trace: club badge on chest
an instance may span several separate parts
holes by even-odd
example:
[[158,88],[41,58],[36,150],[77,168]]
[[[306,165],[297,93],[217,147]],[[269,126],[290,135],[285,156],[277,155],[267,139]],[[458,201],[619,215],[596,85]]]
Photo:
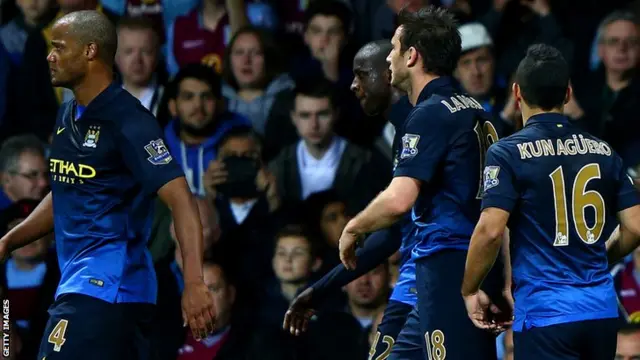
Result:
[[99,138],[100,132],[100,126],[94,125],[91,126],[89,126],[89,128],[85,136],[83,145],[81,146],[96,149]]

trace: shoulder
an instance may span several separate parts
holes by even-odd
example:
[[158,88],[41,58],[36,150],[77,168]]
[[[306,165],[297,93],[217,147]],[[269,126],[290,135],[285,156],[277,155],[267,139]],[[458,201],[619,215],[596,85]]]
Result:
[[150,126],[159,127],[159,125],[153,114],[148,110],[134,97],[125,90],[121,90],[114,98],[108,110],[109,116],[104,119],[116,129],[123,131],[137,129],[143,129]]

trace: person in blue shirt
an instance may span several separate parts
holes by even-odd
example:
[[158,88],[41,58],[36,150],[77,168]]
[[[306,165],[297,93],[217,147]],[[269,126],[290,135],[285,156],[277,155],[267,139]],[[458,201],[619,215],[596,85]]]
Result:
[[[495,335],[474,327],[467,317],[463,302],[459,295],[467,249],[474,226],[479,217],[483,158],[487,137],[496,141],[497,136],[489,115],[476,100],[458,91],[452,76],[461,52],[461,41],[453,16],[443,8],[427,7],[415,12],[402,11],[399,16],[399,25],[392,39],[393,48],[387,59],[390,64],[392,85],[407,92],[410,101],[414,108],[398,131],[401,135],[402,147],[391,184],[360,213],[347,224],[340,240],[340,258],[348,269],[356,267],[355,245],[360,237],[373,231],[390,226],[403,218],[410,210],[414,227],[410,235],[415,243],[411,252],[416,268],[417,303],[409,315],[389,355],[390,359],[496,359]],[[487,284],[491,293],[501,294],[504,281],[500,272],[496,270]]]
[[185,286],[182,303],[183,318],[199,339],[214,329],[214,301],[203,280],[202,267],[202,228],[195,203],[182,172],[173,160],[162,139],[162,132],[154,117],[131,95],[114,81],[113,68],[117,39],[115,28],[105,16],[95,11],[79,11],[63,16],[52,27],[52,50],[48,56],[52,85],[72,89],[75,100],[64,104],[58,113],[49,161],[51,191],[25,221],[14,228],[0,240],[0,257],[5,258],[15,249],[30,243],[54,231],[61,277],[40,348],[38,359],[149,359],[152,355],[148,340],[157,294],[157,282],[147,243],[152,217],[153,202],[156,194],[171,208],[183,258]]
[[[412,227],[411,220],[407,217],[396,226],[389,229],[384,229],[372,234],[358,254],[359,260],[355,271],[348,271],[341,263],[319,280],[307,288],[292,301],[282,327],[293,334],[299,334],[305,331],[310,317],[321,304],[329,300],[330,295],[384,262],[400,248],[401,254],[401,262],[398,280],[394,288],[371,347],[370,354],[375,359],[390,350],[404,324],[408,314],[416,303],[415,264],[411,259],[412,237],[406,236]],[[384,40],[369,43],[363,46],[354,57],[353,64],[354,77],[351,88],[358,98],[365,113],[369,116],[383,115],[397,128],[401,127],[412,107],[402,93],[390,85],[390,73],[386,59],[392,48],[388,41]],[[393,148],[397,162],[400,150],[401,134],[397,133]]]
[[[632,251],[639,244],[640,226],[640,197],[620,158],[607,143],[579,129],[563,113],[563,107],[571,98],[569,67],[559,51],[549,45],[533,45],[517,69],[513,90],[522,111],[524,128],[517,133],[499,141],[489,148],[484,173],[484,190],[481,216],[472,236],[461,293],[466,304],[469,318],[481,329],[502,325],[493,319],[491,297],[478,288],[490,270],[500,248],[500,237],[508,225],[510,233],[510,246],[515,304],[513,325],[515,358],[520,360],[537,359],[553,360],[590,359],[611,359],[615,358],[618,315],[616,294],[608,266]],[[605,244],[619,223],[621,237]]]

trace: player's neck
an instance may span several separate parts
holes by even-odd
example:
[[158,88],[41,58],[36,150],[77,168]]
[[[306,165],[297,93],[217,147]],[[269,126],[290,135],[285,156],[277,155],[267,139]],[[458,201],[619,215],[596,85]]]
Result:
[[113,80],[113,72],[105,71],[103,72],[97,72],[90,77],[86,76],[84,80],[73,88],[74,97],[79,105],[86,106],[110,85]]
[[626,72],[610,71],[606,71],[606,81],[607,85],[612,91],[616,92],[621,90],[628,86],[631,81],[632,77],[632,72],[628,71]]
[[424,73],[419,74],[415,74],[412,76],[410,76],[410,83],[411,81],[410,87],[408,91],[408,95],[410,103],[415,107],[417,103],[419,95],[427,85],[432,81],[440,77]]
[[521,109],[523,120],[523,126],[526,126],[527,122],[529,121],[531,117],[542,114],[558,114],[562,115],[563,113],[563,107],[550,110],[550,111],[543,110],[538,108],[532,108],[524,107],[524,105]]
[[293,300],[293,299],[297,294],[300,288],[304,286],[304,283],[291,283],[281,282],[280,287],[282,295],[289,301]]
[[375,307],[367,307],[359,306],[355,304],[351,301],[349,301],[349,307],[351,312],[354,317],[359,318],[372,318],[380,311],[384,310],[385,305],[384,303],[379,306]]

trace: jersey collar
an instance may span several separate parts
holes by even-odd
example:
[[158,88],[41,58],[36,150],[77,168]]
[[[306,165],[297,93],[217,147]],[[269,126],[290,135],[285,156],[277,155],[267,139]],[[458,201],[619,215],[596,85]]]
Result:
[[454,82],[452,78],[447,76],[441,76],[429,82],[421,92],[418,98],[417,104],[426,100],[434,94],[438,92],[439,89],[444,88],[451,88],[455,87]]
[[525,126],[525,127],[533,124],[542,123],[546,123],[569,124],[569,118],[563,114],[557,113],[541,113],[530,117]]

